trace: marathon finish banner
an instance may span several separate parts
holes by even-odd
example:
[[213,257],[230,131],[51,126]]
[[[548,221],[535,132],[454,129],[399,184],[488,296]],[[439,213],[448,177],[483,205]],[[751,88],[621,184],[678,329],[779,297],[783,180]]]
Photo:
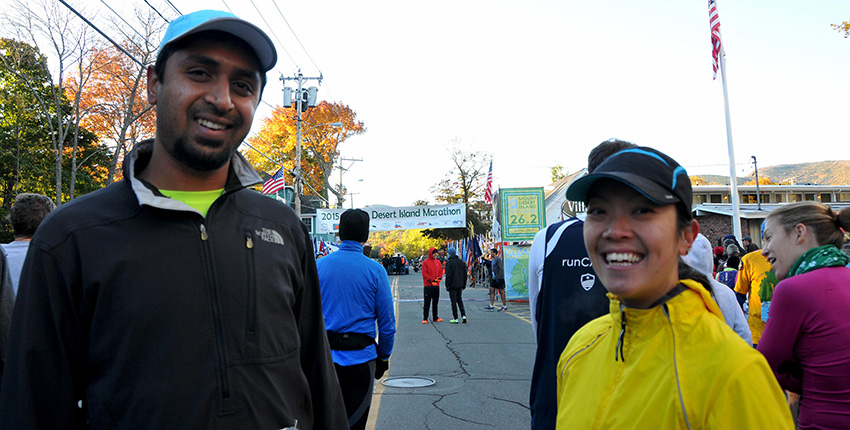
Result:
[[[370,215],[370,231],[382,231],[412,229],[454,228],[466,228],[466,206],[462,203],[457,204],[396,207],[374,207],[360,208]],[[316,209],[316,232],[320,234],[332,234],[338,232],[340,215],[347,209]]]

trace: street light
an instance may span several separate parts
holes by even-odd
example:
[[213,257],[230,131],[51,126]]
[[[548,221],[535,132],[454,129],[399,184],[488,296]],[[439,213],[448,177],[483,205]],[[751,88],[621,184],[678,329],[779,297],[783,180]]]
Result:
[[[297,124],[296,149],[296,165],[294,170],[295,176],[295,211],[300,220],[301,212],[302,180],[301,157],[301,146],[302,133],[300,109],[300,101],[299,99],[298,114],[296,118]],[[309,126],[308,130],[324,126],[330,126],[336,128],[342,127],[344,125],[340,122],[335,122],[331,123],[327,123]]]
[[[342,158],[340,155],[339,161],[340,179],[338,191],[338,208],[342,208],[345,197],[345,190],[343,186],[342,179],[343,173],[351,168],[355,162],[364,160],[360,159],[356,159]],[[347,168],[342,167],[342,161],[352,161],[351,165]],[[362,181],[362,179],[359,180]]]
[[[351,208],[353,209],[354,207],[353,199],[353,195],[359,194],[360,193],[349,192],[348,194],[351,196],[350,199]],[[355,181],[359,182],[363,182],[365,180],[363,179],[358,179]],[[340,207],[342,207],[341,204]]]
[[754,165],[755,173],[756,188],[757,198],[757,207],[759,211],[761,211],[760,200],[759,182],[756,156],[752,155],[751,157],[753,161]]

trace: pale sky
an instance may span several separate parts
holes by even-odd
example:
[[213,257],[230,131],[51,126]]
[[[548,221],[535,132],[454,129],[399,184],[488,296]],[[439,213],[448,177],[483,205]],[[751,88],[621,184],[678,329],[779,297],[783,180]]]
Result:
[[[542,187],[550,182],[550,167],[560,163],[568,173],[584,167],[589,149],[611,136],[656,148],[675,158],[692,174],[730,174],[720,74],[713,81],[707,1],[647,0],[455,1],[405,2],[380,0],[354,2],[341,0],[289,2],[266,0],[170,0],[183,13],[205,8],[228,9],[266,30],[278,46],[279,62],[270,73],[263,99],[272,104],[282,103],[280,75],[294,76],[299,66],[305,76],[325,76],[318,98],[348,104],[367,126],[367,132],[340,145],[342,157],[359,159],[343,177],[357,207],[373,204],[407,206],[419,199],[430,200],[430,188],[450,169],[448,148],[455,137],[467,148],[492,154],[496,187]],[[759,167],[849,158],[850,41],[829,26],[850,18],[850,2],[838,0],[717,1],[727,62],[728,91],[738,176],[752,173],[751,155],[757,156]],[[105,19],[112,13],[98,0],[65,0]],[[177,15],[165,0],[147,0],[169,19]],[[141,0],[103,0],[115,9],[121,4],[149,7]],[[270,109],[263,106],[255,120],[255,132]],[[276,8],[281,11],[307,52],[295,39]],[[251,3],[261,10],[272,32]]]

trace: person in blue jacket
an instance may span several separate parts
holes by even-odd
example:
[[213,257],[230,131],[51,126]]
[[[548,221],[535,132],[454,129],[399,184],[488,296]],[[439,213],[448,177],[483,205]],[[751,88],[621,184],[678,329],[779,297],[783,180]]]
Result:
[[[396,330],[392,296],[386,272],[381,265],[363,255],[363,243],[367,242],[369,231],[369,214],[359,209],[345,210],[340,218],[339,236],[342,241],[339,250],[316,261],[321,289],[324,319],[334,364],[342,391],[350,429],[365,429],[372,396],[374,379],[380,379],[389,367],[389,359],[393,349],[394,335]],[[376,322],[378,329],[378,341],[376,345]]]

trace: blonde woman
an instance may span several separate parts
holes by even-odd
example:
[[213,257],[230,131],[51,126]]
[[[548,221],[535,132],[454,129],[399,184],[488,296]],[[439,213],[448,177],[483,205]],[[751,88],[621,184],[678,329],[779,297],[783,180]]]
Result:
[[850,230],[850,208],[845,208],[837,215],[828,206],[814,202],[801,202],[774,210],[767,216],[764,233],[765,246],[762,253],[772,265],[779,281],[772,296],[769,318],[757,350],[763,353],[783,388],[793,393],[801,394],[798,417],[800,428],[850,429],[850,268],[846,267],[850,258],[841,251],[844,235],[841,229]]

